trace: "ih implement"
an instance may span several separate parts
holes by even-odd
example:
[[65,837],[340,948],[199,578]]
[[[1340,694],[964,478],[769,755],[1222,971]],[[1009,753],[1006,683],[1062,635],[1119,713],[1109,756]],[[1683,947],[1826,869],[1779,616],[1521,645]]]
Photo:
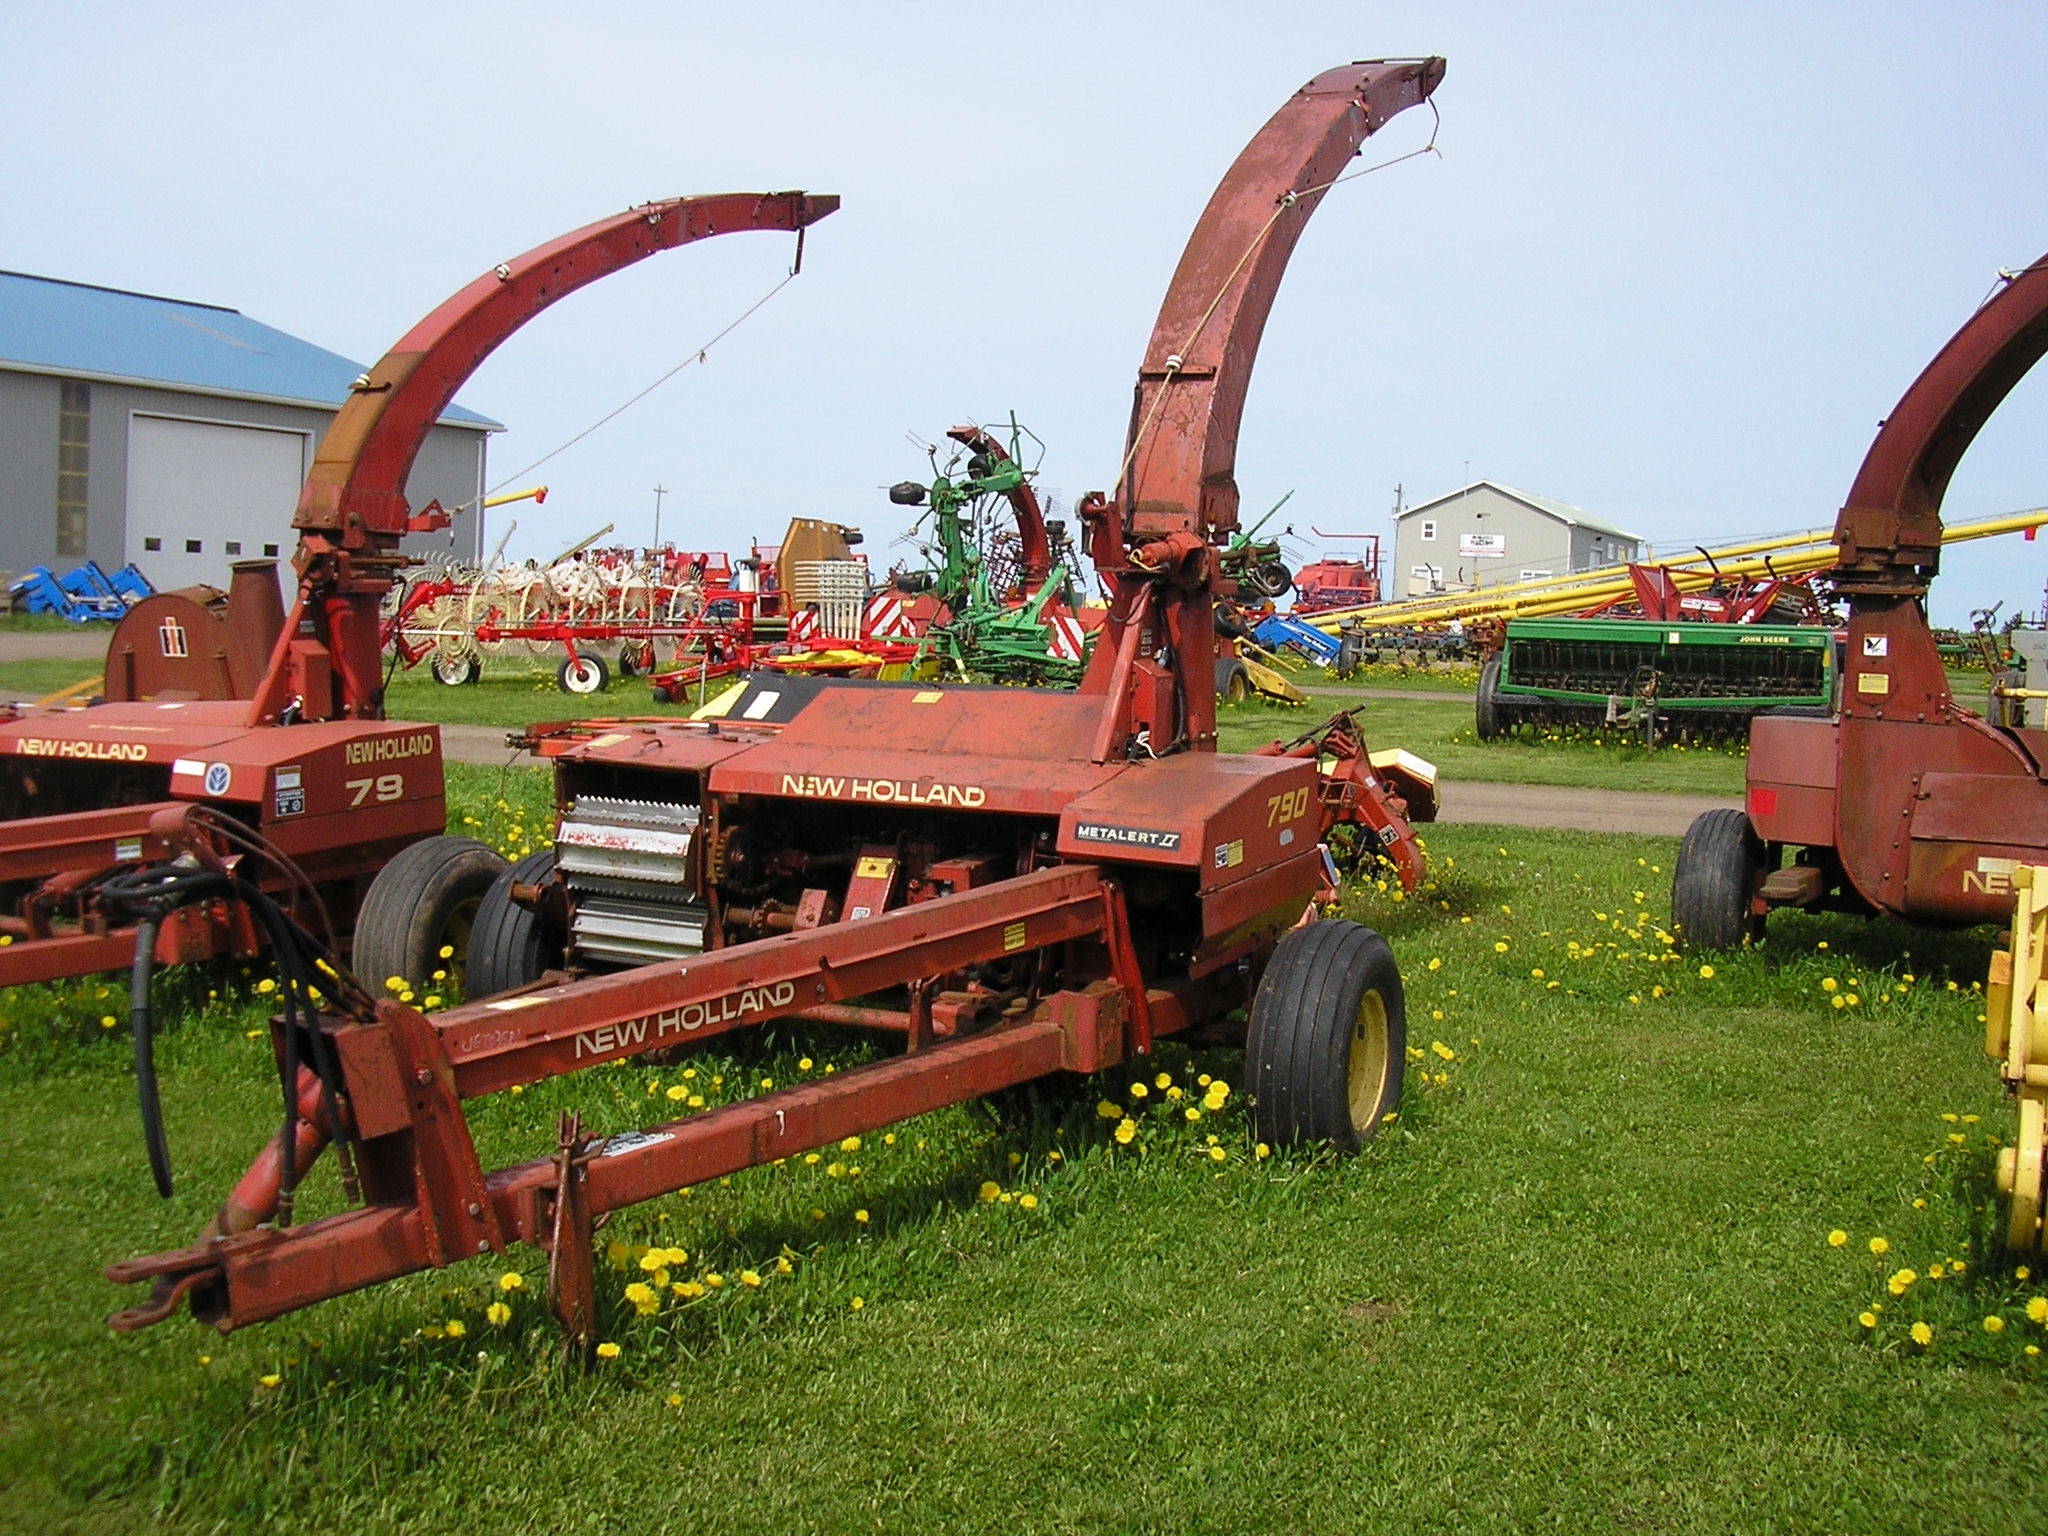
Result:
[[[108,882],[182,860],[233,873],[238,895],[285,902],[335,950],[353,933],[365,972],[418,976],[442,943],[456,939],[502,861],[480,844],[446,837],[439,727],[383,720],[380,603],[401,565],[400,537],[446,524],[438,507],[412,514],[403,487],[424,438],[458,387],[498,344],[562,294],[659,250],[736,229],[802,230],[836,203],[789,192],[653,203],[572,233],[485,274],[423,321],[359,381],[322,440],[297,510],[297,599],[287,615],[269,563],[241,565],[223,602],[173,592],[144,597],[119,623],[109,644],[105,705],[76,711],[18,714],[0,723],[0,935],[0,986],[128,966],[134,957],[141,911],[101,899]],[[245,903],[213,899],[182,905],[151,926],[154,959],[164,962],[255,952],[263,938]]]
[[[115,1327],[156,1323],[184,1303],[224,1331],[405,1274],[527,1242],[549,1253],[551,1302],[571,1338],[587,1346],[597,1322],[590,1233],[602,1213],[1047,1074],[1098,1071],[1174,1035],[1243,1039],[1258,1135],[1356,1145],[1398,1102],[1405,1054],[1401,977],[1386,942],[1353,922],[1313,919],[1335,888],[1324,827],[1374,797],[1392,847],[1407,831],[1344,719],[1294,745],[1244,757],[1215,751],[1214,604],[1229,591],[1218,565],[1238,520],[1233,454],[1252,360],[1284,267],[1308,219],[1372,131],[1432,93],[1444,66],[1434,59],[1345,65],[1311,80],[1255,135],[1210,200],[1175,274],[1144,358],[1119,485],[1083,502],[1090,555],[1113,589],[1108,619],[1078,692],[756,678],[723,720],[621,722],[556,738],[558,849],[510,870],[485,897],[470,937],[471,994],[510,989],[427,1018],[403,1002],[330,987],[324,1011],[303,1010],[276,1023],[288,1121],[191,1247],[111,1266],[111,1279],[154,1287]],[[588,1138],[573,1115],[534,1160],[486,1171],[465,1118],[466,1100],[782,1018],[867,1026],[899,1036],[903,1053],[827,1078],[611,1138]],[[361,1203],[302,1225],[286,1224],[293,1183],[329,1141],[343,1153]]]

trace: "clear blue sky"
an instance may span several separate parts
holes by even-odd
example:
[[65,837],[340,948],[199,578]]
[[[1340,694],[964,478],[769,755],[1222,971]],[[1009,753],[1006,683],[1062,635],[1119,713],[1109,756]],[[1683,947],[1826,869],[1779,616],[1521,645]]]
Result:
[[[1414,160],[1333,194],[1301,242],[1260,357],[1238,463],[1247,508],[1292,491],[1295,526],[1385,531],[1397,483],[1412,504],[1483,476],[1559,498],[1663,544],[1829,525],[1878,420],[1995,279],[2048,250],[2048,9],[2036,4],[1220,4],[509,4],[12,7],[0,180],[0,266],[224,304],[367,362],[478,271],[558,233],[650,196],[797,186],[840,194],[843,210],[813,232],[804,274],[710,356],[540,474],[555,488],[545,510],[519,509],[515,553],[544,553],[609,520],[645,539],[657,482],[672,488],[662,531],[680,542],[730,548],[798,513],[861,523],[880,557],[901,520],[879,489],[925,468],[906,436],[1015,411],[1048,445],[1042,480],[1065,498],[1114,481],[1138,355],[1191,222],[1240,145],[1302,80],[1349,58],[1443,53],[1441,160]],[[774,284],[791,254],[785,238],[747,235],[671,253],[577,295],[512,339],[461,398],[512,426],[492,447],[496,475],[546,452],[686,355]],[[2023,384],[1965,461],[1948,503],[1955,520],[2048,503],[2040,378]],[[1939,621],[1992,601],[2040,609],[2048,544],[2003,540],[1955,557],[1934,592]],[[1420,145],[1429,116],[1408,113],[1368,156]]]

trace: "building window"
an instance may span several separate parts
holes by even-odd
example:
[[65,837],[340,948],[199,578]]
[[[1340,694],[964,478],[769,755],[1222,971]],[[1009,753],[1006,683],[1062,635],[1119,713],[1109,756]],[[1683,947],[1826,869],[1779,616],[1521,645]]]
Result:
[[62,557],[83,558],[87,552],[87,506],[89,441],[90,386],[82,381],[62,380],[58,424],[58,466],[55,517],[55,552]]
[[1420,526],[1420,537],[1422,541],[1429,542],[1435,541],[1437,536],[1437,523],[1432,520],[1424,520]]
[[228,541],[225,546],[225,552],[231,556],[239,556],[242,552],[242,546],[240,541]]
[[144,538],[144,552],[149,553],[161,552],[162,547],[161,537],[149,536]]

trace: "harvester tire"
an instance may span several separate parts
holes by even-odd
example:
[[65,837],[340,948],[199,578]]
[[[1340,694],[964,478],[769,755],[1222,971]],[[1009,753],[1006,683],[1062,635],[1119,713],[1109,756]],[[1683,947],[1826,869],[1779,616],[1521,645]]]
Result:
[[466,955],[482,899],[508,866],[496,851],[473,839],[437,835],[409,845],[376,874],[357,914],[351,967],[372,995],[384,996],[389,979],[398,978],[416,988],[438,988],[434,973],[442,970],[451,983],[463,978]]
[[1475,728],[1478,739],[1485,741],[1493,740],[1505,734],[1508,724],[1503,718],[1497,695],[1500,666],[1500,656],[1496,654],[1485,661],[1480,669],[1475,702]]
[[480,656],[465,653],[456,655],[436,655],[431,664],[431,672],[437,682],[446,686],[456,687],[476,684],[480,679],[483,668]]
[[1234,706],[1243,704],[1250,698],[1253,688],[1249,673],[1240,661],[1231,660],[1219,664],[1218,695],[1225,704]]
[[557,672],[558,685],[563,692],[575,695],[589,695],[605,691],[610,681],[610,670],[602,657],[591,653],[584,653],[563,661]]
[[1370,1139],[1399,1104],[1406,1062],[1405,1001],[1398,965],[1386,941],[1376,931],[1335,918],[1284,934],[1259,983],[1252,1007],[1246,1052],[1246,1074],[1256,1139],[1279,1147],[1326,1141],[1348,1152]]
[[1765,850],[1743,810],[1719,809],[1703,813],[1689,826],[1673,869],[1672,917],[1679,940],[1685,947],[1699,949],[1729,949],[1761,936],[1761,924],[1750,912],[1750,901],[1765,872]]
[[481,900],[471,932],[467,995],[472,1000],[487,998],[532,983],[563,959],[561,935],[551,935],[544,916],[512,900],[514,884],[539,884],[554,875],[554,854],[552,848],[533,852],[500,874]]

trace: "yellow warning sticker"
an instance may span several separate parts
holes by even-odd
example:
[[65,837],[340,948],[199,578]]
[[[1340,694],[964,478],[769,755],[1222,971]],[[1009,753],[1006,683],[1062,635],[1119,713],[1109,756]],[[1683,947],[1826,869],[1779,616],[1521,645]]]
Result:
[[894,869],[895,861],[891,858],[883,856],[862,856],[857,860],[855,877],[859,879],[885,879],[890,877]]
[[1887,696],[1889,692],[1889,675],[1878,672],[1861,672],[1857,679],[1857,692],[1864,695]]
[[923,690],[914,694],[912,702],[916,704],[929,704],[937,702],[943,697],[943,692],[939,690]]
[[1027,942],[1026,922],[1018,921],[1006,925],[1003,933],[1004,951],[1008,953],[1023,949]]

